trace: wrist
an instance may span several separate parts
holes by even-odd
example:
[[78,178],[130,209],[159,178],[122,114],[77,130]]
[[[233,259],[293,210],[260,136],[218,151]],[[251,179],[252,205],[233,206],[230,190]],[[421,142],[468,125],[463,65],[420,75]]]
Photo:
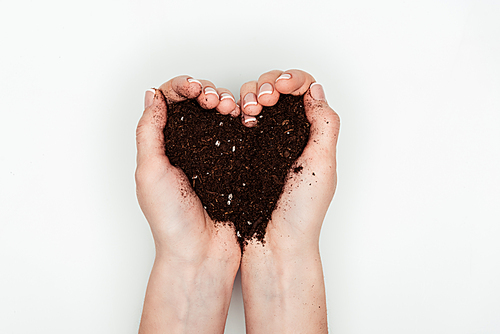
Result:
[[166,253],[160,254],[157,253],[154,264],[154,267],[164,274],[166,278],[182,283],[187,292],[192,288],[199,292],[228,289],[232,291],[232,286],[239,267],[239,258],[229,257],[224,258],[213,255],[201,258],[188,256],[178,256],[178,254],[170,254]]
[[276,262],[276,264],[288,263],[292,261],[300,259],[304,261],[312,257],[319,256],[319,238],[304,235],[300,237],[286,232],[268,228],[265,236],[264,243],[259,242],[252,240],[245,248],[242,258],[242,265],[244,261],[254,261],[259,258],[262,263],[262,259],[271,259]]
[[322,268],[318,247],[304,247],[302,252],[287,252],[268,244],[263,245],[249,244],[243,255],[241,267],[241,276],[246,318],[248,322],[254,324],[246,333],[305,332],[326,333],[326,306],[325,291]]
[[208,258],[200,264],[184,263],[175,257],[162,256],[155,259],[146,294],[140,332],[149,333],[153,328],[166,330],[170,333],[200,332],[207,333],[222,333],[229,306],[236,270],[212,261]]
[[319,250],[319,246],[313,243],[309,245],[305,244],[301,247],[297,245],[277,245],[267,242],[266,245],[251,243],[246,247],[241,260],[241,272],[259,269],[258,271],[272,275],[277,275],[277,279],[286,281],[290,275],[295,277],[307,268],[317,267],[321,268],[321,260]]

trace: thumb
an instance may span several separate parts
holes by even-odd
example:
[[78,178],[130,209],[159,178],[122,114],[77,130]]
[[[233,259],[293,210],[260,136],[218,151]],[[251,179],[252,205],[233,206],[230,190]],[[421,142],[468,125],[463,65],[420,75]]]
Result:
[[335,160],[336,150],[340,126],[340,119],[338,115],[327,103],[323,87],[317,83],[313,83],[304,96],[304,107],[307,119],[311,125],[310,130],[310,134],[308,142],[304,151],[307,155],[328,157]]
[[[304,108],[306,116],[310,124],[309,138],[305,148],[290,170],[288,179],[283,190],[283,194],[278,203],[273,219],[281,219],[286,222],[296,223],[299,229],[305,228],[304,233],[311,233],[319,238],[320,228],[336,188],[336,147],[340,124],[339,117],[327,103],[322,86],[318,84],[312,84],[304,95]],[[308,228],[313,228],[313,232]]]
[[137,152],[137,164],[139,165],[146,160],[153,158],[158,158],[165,159],[164,136],[163,131],[165,127],[167,119],[167,108],[164,96],[163,95],[160,90],[154,89],[146,90],[145,97],[145,110],[138,124],[136,132]]

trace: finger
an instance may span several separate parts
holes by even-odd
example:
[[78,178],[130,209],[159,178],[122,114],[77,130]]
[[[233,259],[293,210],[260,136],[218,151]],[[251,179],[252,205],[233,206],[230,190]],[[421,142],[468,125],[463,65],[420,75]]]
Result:
[[215,85],[211,82],[207,80],[200,80],[201,84],[202,84],[203,88],[201,92],[197,98],[197,100],[200,106],[205,109],[212,109],[216,108],[219,103],[219,95],[217,92]]
[[251,81],[242,85],[240,89],[240,98],[242,102],[241,109],[244,114],[251,116],[255,116],[259,114],[262,110],[262,106],[258,103],[257,98],[257,81]]
[[255,116],[251,116],[244,113],[242,113],[241,116],[242,122],[244,126],[249,127],[253,127],[257,125],[257,119]]
[[289,94],[297,96],[305,94],[308,90],[311,84],[311,83],[315,82],[314,78],[309,74],[303,71],[299,70],[287,70],[275,80],[275,87],[280,93],[285,94]]
[[229,90],[224,88],[217,88],[217,92],[219,95],[219,103],[216,109],[218,112],[224,115],[230,114],[231,112],[235,110],[236,106],[235,98]]
[[278,77],[284,72],[279,70],[278,70],[274,70],[263,74],[259,77],[258,84],[258,96],[257,94],[259,104],[263,106],[273,106],[278,102],[280,94],[274,87],[275,82]]
[[336,112],[328,105],[323,88],[319,83],[312,83],[310,88],[304,96],[304,108],[306,116],[310,124],[310,135],[306,146],[302,155],[313,157],[319,155],[329,159],[329,163],[333,164],[335,160],[336,148],[340,126],[340,119]]
[[251,116],[244,114],[241,110],[241,102],[239,99],[237,103],[236,102],[237,110],[240,112],[237,114],[242,116],[240,117],[243,125],[247,127],[252,127],[256,125],[257,125],[257,119],[255,116]]
[[167,106],[163,95],[160,90],[154,90],[155,94],[152,90],[146,90],[145,103],[146,107],[137,127],[136,133],[137,155],[137,162],[138,166],[149,159],[167,159],[164,150],[164,137],[163,130],[165,127],[167,119]]
[[159,88],[165,98],[166,102],[169,104],[183,101],[188,99],[192,99],[197,97],[201,94],[202,90],[202,83],[198,80],[186,75],[182,75],[174,78],[161,85]]
[[154,97],[156,93],[156,90],[154,89],[149,89],[145,91],[144,109],[146,109],[152,105],[154,101]]
[[241,114],[241,110],[239,102],[237,103],[236,104],[235,109],[229,114],[233,117],[237,117]]

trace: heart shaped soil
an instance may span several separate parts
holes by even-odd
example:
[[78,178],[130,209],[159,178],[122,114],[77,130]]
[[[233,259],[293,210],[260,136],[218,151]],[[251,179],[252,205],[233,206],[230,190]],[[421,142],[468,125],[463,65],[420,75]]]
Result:
[[217,222],[234,224],[238,242],[243,250],[248,241],[253,238],[263,242],[267,225],[282,191],[288,172],[301,173],[302,166],[292,166],[302,152],[308,140],[310,126],[305,115],[302,96],[282,95],[277,104],[271,107],[264,107],[258,118],[258,125],[251,128],[243,126],[239,117],[235,118],[228,115],[222,115],[215,110],[206,110],[201,108],[196,101],[189,100],[168,106],[166,126],[164,130],[167,156],[172,164],[179,167],[183,170],[210,217]]

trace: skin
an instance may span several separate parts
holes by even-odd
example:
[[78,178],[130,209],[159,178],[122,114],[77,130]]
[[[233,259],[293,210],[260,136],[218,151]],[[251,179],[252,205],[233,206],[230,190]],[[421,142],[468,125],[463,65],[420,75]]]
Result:
[[[204,209],[199,199],[191,188],[185,175],[180,169],[172,166],[164,152],[163,128],[166,122],[166,103],[174,103],[190,98],[196,98],[205,108],[214,108],[218,103],[219,98],[214,94],[203,94],[201,84],[188,82],[186,77],[177,77],[162,85],[154,95],[150,93],[146,95],[146,108],[137,128],[137,159],[136,180],[138,201],[144,214],[150,225],[156,248],[156,255],[146,294],[139,333],[223,333],[235,276],[240,264],[241,253],[233,230],[228,227],[220,226],[216,228]],[[225,100],[227,106],[220,106],[225,111],[237,106]]]
[[[223,333],[235,275],[241,263],[241,273],[247,333],[327,333],[325,292],[318,243],[322,223],[336,187],[336,146],[340,124],[338,115],[327,105],[321,86],[313,84],[314,78],[306,72],[296,70],[267,72],[256,81],[246,82],[240,89],[240,105],[227,89],[219,88],[206,80],[188,81],[192,77],[184,76],[176,77],[162,85],[155,93],[146,92],[144,113],[137,127],[137,162],[136,179],[139,204],[150,225],[156,248],[156,256],[146,294],[139,333]],[[263,106],[271,106],[277,102],[280,94],[304,95],[305,113],[311,125],[310,140],[295,165],[304,167],[301,173],[290,173],[282,195],[269,223],[264,246],[257,242],[250,242],[242,256],[233,230],[226,226],[215,226],[205,211],[183,172],[170,164],[164,152],[163,129],[166,122],[166,104],[195,98],[204,109],[216,108],[220,113],[241,116],[244,126],[256,126],[257,120],[253,117],[259,114]],[[285,72],[290,78],[279,77]]]
[[304,105],[307,118],[311,125],[310,138],[302,154],[292,168],[299,166],[304,167],[300,173],[290,173],[283,192],[267,228],[264,246],[257,242],[253,242],[246,248],[242,258],[241,274],[247,333],[328,333],[325,291],[319,247],[319,237],[322,224],[336,187],[336,146],[340,124],[339,116],[327,105],[326,101],[314,100],[309,89],[315,78],[304,72],[295,70],[285,71],[291,75],[290,79],[275,80],[283,73],[276,70],[262,75],[256,85],[243,85],[241,95],[252,92],[258,95],[258,90],[265,82],[273,84],[273,94],[260,95],[259,105],[274,105],[281,94],[304,95]]

